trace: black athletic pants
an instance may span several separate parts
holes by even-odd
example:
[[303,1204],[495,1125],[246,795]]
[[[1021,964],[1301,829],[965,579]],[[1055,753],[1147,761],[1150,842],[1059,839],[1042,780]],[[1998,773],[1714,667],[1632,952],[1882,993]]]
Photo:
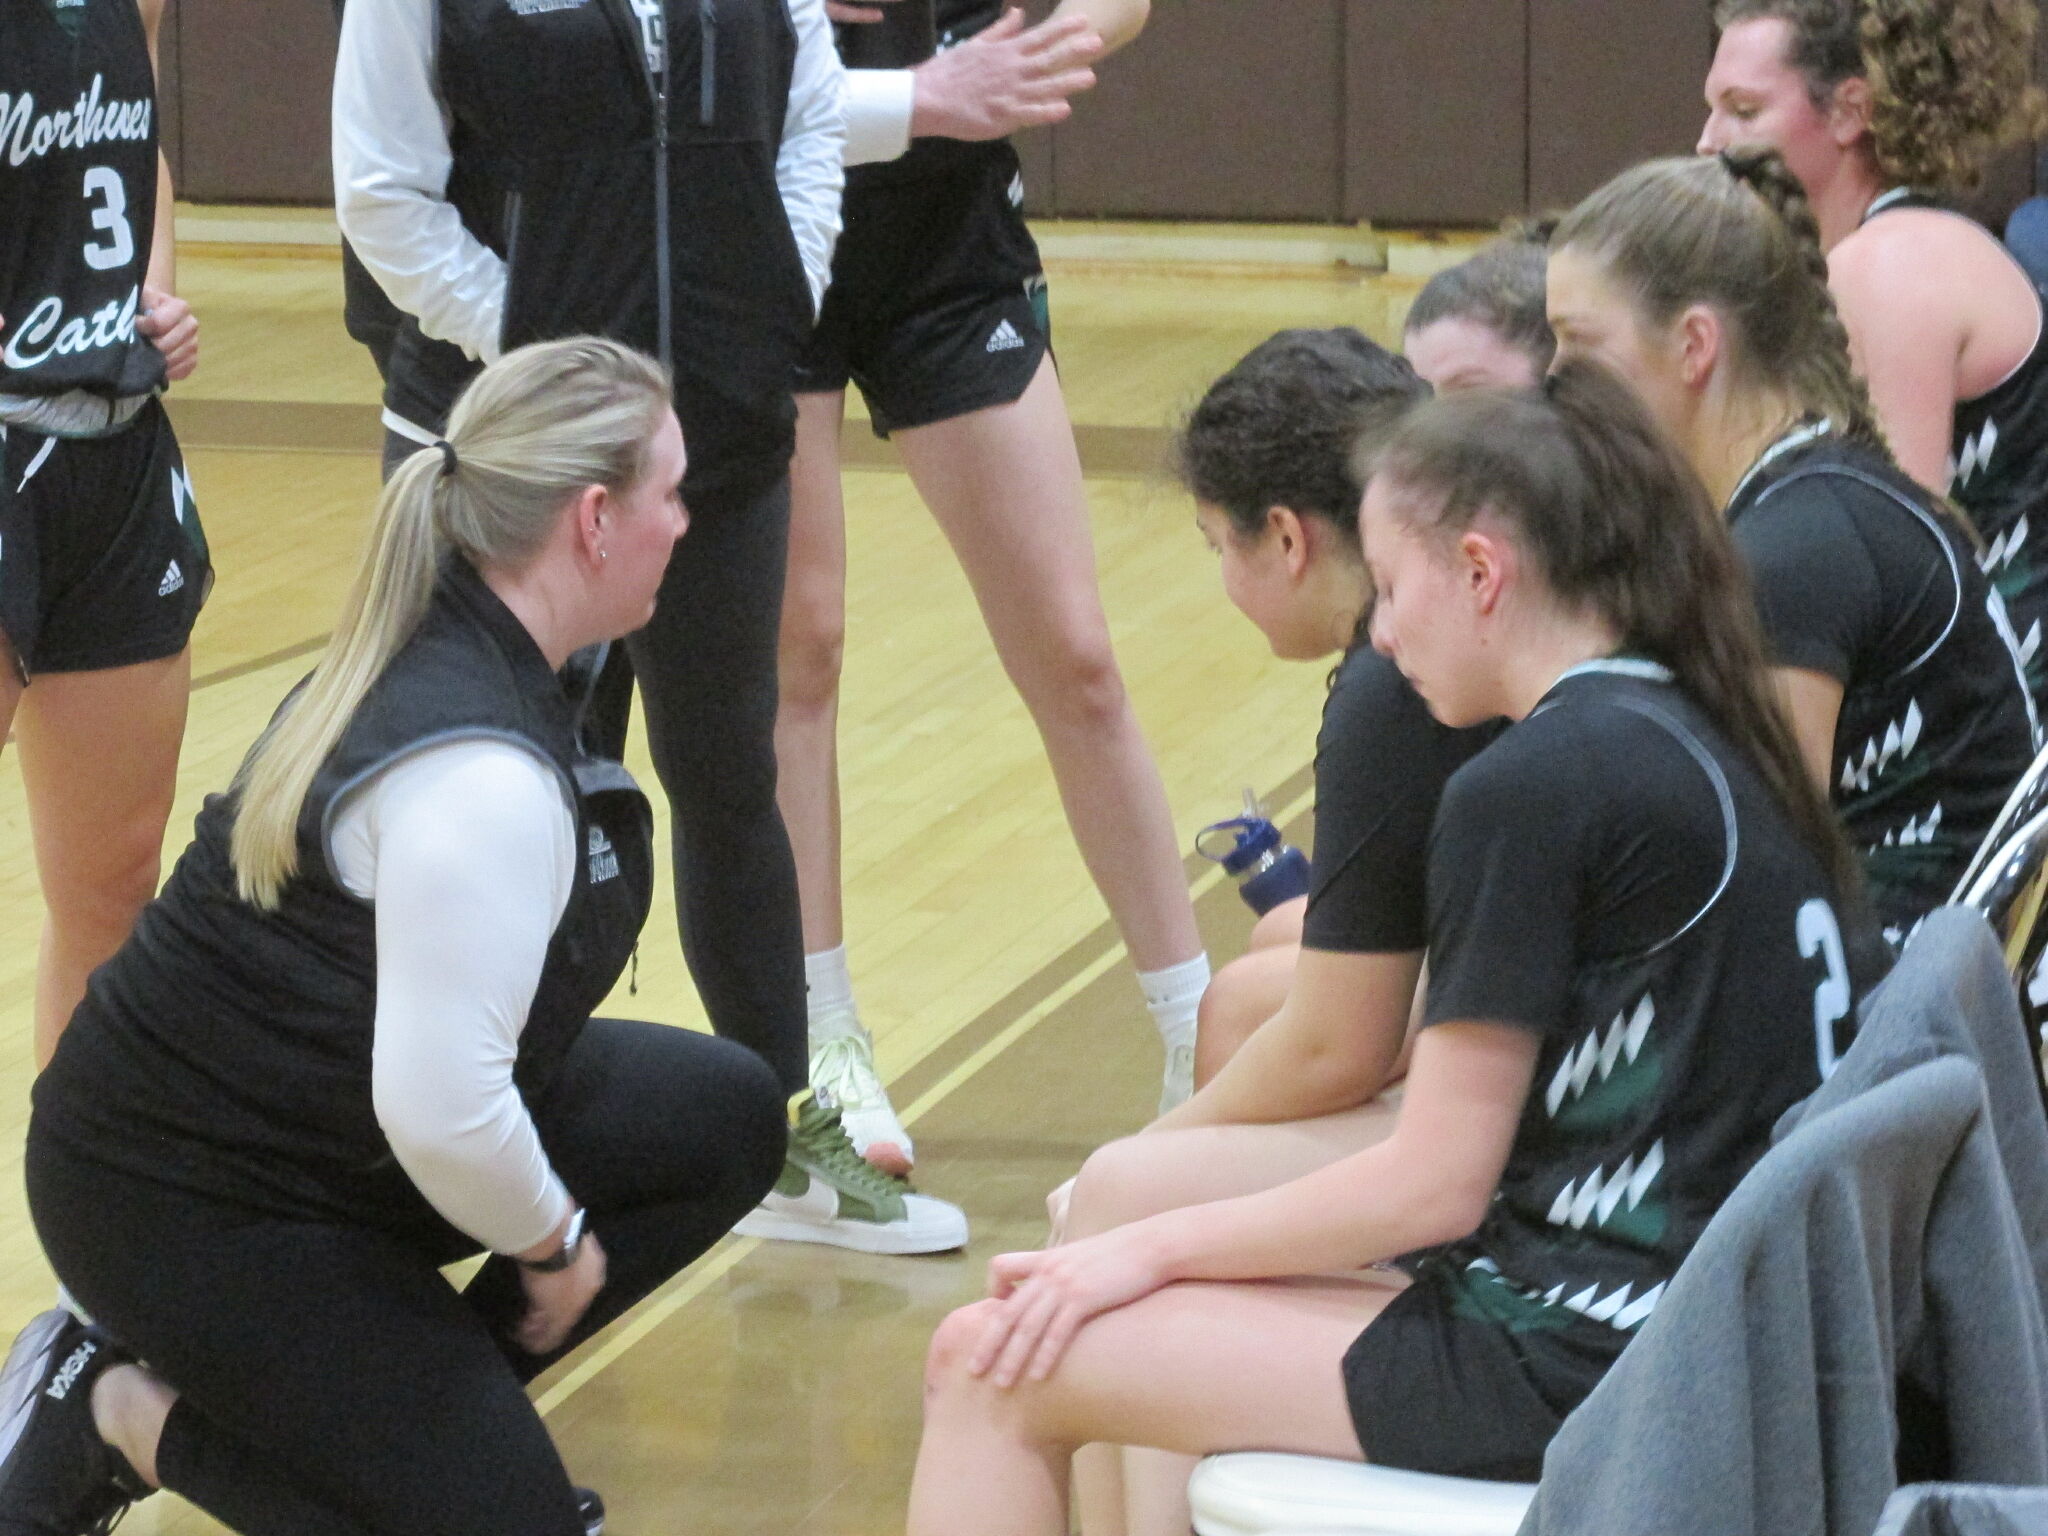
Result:
[[[776,801],[775,719],[778,701],[777,656],[788,541],[790,493],[787,477],[752,495],[692,497],[689,526],[669,562],[652,622],[612,651],[586,718],[586,737],[593,751],[623,757],[634,679],[638,680],[654,764],[671,808],[674,869],[683,952],[714,1031],[754,1049],[773,1068],[787,1096],[804,1088],[809,1074],[801,918],[794,861]],[[385,474],[418,444],[387,434]]]
[[522,1384],[696,1259],[763,1197],[782,1168],[784,1096],[754,1055],[728,1042],[657,1024],[593,1019],[533,1117],[554,1168],[581,1202],[608,1258],[608,1282],[562,1352],[530,1357],[509,1339],[524,1302],[516,1265],[494,1256],[458,1294],[436,1268],[461,1256],[452,1228],[430,1241],[412,1214],[385,1229],[282,1217],[113,1171],[33,1124],[26,1159],[31,1212],[56,1273],[97,1322],[180,1391],[157,1452],[162,1482],[246,1536],[582,1536],[570,1480]]

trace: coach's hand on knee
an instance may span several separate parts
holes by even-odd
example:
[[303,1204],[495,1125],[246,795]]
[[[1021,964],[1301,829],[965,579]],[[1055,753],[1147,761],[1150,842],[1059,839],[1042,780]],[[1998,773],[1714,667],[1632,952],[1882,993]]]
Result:
[[519,1271],[528,1306],[515,1334],[517,1344],[529,1354],[544,1355],[561,1346],[606,1282],[606,1257],[594,1233],[585,1232],[571,1264],[556,1272],[542,1272],[522,1263]]

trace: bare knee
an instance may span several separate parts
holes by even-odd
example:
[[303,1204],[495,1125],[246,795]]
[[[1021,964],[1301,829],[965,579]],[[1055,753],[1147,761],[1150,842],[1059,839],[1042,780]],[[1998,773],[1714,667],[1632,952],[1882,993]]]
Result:
[[1307,900],[1304,895],[1282,902],[1261,916],[1254,925],[1248,946],[1253,951],[1288,945],[1299,945],[1303,938]]
[[1017,672],[1018,686],[1041,727],[1059,726],[1092,735],[1109,731],[1120,725],[1130,710],[1127,692],[1106,631],[1092,636],[1054,635],[1046,637],[1045,653],[1034,657],[1028,667]]
[[1257,984],[1246,957],[1229,963],[1216,972],[1198,1007],[1195,1070],[1196,1087],[1202,1087],[1226,1065],[1267,1017],[1265,987]]
[[1103,1232],[1159,1212],[1168,1203],[1161,1197],[1155,1172],[1158,1138],[1127,1137],[1101,1146],[1087,1159],[1076,1179],[1070,1199],[1066,1236],[1070,1240]]
[[971,1365],[990,1317],[999,1304],[990,1299],[956,1309],[945,1317],[934,1332],[928,1351],[925,1374],[925,1390],[927,1398],[979,1384],[982,1379],[972,1374]]
[[115,830],[93,850],[70,853],[61,850],[47,862],[59,867],[42,870],[42,890],[50,919],[58,928],[76,931],[106,930],[124,935],[140,911],[154,895],[161,871],[162,823]]
[[816,710],[836,702],[843,665],[845,642],[844,608],[838,592],[808,591],[794,580],[786,596],[779,643],[778,662],[779,697],[783,707]]

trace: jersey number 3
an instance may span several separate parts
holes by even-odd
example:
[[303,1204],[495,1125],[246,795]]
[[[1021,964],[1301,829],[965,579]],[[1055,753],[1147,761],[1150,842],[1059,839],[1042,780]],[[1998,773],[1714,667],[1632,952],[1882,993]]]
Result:
[[1813,1010],[1818,1067],[1821,1078],[1826,1080],[1839,1061],[1841,1045],[1838,1039],[1838,1028],[1851,1012],[1851,992],[1843,945],[1836,917],[1827,901],[1813,897],[1800,906],[1796,918],[1796,935],[1800,953],[1805,958],[1822,957],[1827,973],[1814,989]]
[[87,243],[83,248],[84,259],[96,272],[117,269],[129,263],[135,254],[135,246],[127,212],[125,190],[120,176],[110,167],[96,166],[85,171],[83,186],[85,198],[98,204],[90,210],[92,229],[102,232],[105,238]]

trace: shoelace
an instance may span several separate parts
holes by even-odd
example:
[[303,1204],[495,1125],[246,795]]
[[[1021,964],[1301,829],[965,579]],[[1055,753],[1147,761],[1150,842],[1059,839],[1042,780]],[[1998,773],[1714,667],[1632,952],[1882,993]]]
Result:
[[813,1056],[810,1069],[813,1086],[826,1092],[841,1107],[859,1110],[871,1107],[878,1101],[886,1103],[886,1094],[873,1063],[871,1047],[867,1039],[859,1033],[849,1033],[826,1040]]
[[841,1113],[836,1107],[828,1109],[813,1096],[801,1109],[795,1135],[822,1170],[846,1185],[873,1197],[910,1192],[909,1181],[879,1170],[859,1155],[841,1122]]

